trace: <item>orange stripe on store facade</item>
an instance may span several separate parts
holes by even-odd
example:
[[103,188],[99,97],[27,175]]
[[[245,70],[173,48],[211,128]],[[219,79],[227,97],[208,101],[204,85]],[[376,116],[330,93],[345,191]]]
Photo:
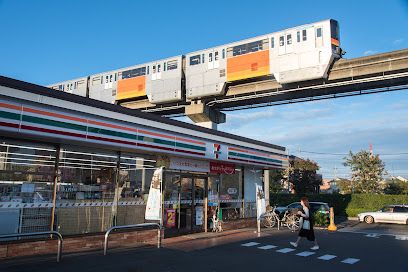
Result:
[[269,74],[269,50],[260,51],[230,58],[227,61],[227,80],[230,81],[238,80],[248,78],[261,76]]
[[140,76],[132,78],[119,80],[118,82],[117,89],[117,100],[146,96],[145,83],[145,76]]

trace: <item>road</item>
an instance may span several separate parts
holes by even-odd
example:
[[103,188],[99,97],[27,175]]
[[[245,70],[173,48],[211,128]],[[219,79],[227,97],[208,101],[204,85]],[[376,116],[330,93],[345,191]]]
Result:
[[[306,241],[294,250],[288,243],[296,239],[296,234],[285,230],[264,231],[260,237],[252,230],[244,230],[240,232],[227,233],[223,236],[214,237],[212,233],[205,236],[197,236],[191,235],[171,241],[166,239],[163,248],[159,249],[151,248],[121,249],[111,250],[107,256],[103,256],[101,252],[93,253],[65,255],[61,263],[55,263],[55,256],[50,257],[4,261],[0,264],[0,271],[14,272],[19,271],[39,271],[43,272],[54,271],[92,271],[137,272],[156,271],[171,272],[187,271],[191,272],[202,271],[210,272],[227,271],[309,271],[317,272],[370,271],[379,271],[408,272],[408,240],[398,240],[395,235],[382,235],[376,238],[368,236],[364,233],[338,232],[330,233],[324,230],[315,230],[321,249],[317,251],[310,250],[311,244]],[[355,230],[361,230],[361,226]]]

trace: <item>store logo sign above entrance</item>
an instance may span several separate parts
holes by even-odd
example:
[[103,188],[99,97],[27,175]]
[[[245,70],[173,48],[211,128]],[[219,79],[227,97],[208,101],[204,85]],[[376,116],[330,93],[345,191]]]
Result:
[[214,142],[213,147],[214,157],[215,159],[219,159],[219,157],[221,154],[221,145],[219,144],[215,144]]
[[210,170],[210,165],[208,161],[195,160],[193,159],[187,158],[171,157],[170,160],[170,169],[179,170],[191,171],[198,172],[209,172]]
[[214,162],[210,162],[210,173],[217,174],[234,174],[235,172],[235,164],[227,163]]

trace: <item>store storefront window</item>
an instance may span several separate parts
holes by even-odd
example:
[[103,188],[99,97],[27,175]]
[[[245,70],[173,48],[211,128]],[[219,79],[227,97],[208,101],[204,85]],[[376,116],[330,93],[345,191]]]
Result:
[[241,217],[242,201],[242,188],[243,182],[241,169],[236,169],[234,174],[221,174],[220,177],[221,182],[220,183],[219,195],[220,201],[220,207],[222,211],[222,216],[223,220],[232,220],[237,219]]
[[0,202],[28,203],[51,203],[54,174],[54,170],[56,151],[55,147],[50,145],[45,145],[29,142],[16,141],[5,139],[0,139]]
[[115,183],[115,171],[117,164],[118,154],[114,152],[102,152],[99,150],[95,150],[71,146],[61,146],[59,168],[61,176],[58,194],[58,200],[63,201],[87,201],[91,200],[98,201],[113,201],[114,197]]

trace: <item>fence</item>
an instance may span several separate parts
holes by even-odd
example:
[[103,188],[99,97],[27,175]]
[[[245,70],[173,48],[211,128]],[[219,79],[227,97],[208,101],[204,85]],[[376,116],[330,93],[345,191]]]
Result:
[[[132,225],[146,223],[144,218],[145,210],[145,203],[141,201],[127,201],[123,202],[119,202],[117,207],[111,202],[86,202],[64,203],[57,203],[55,211],[55,218],[54,229],[64,235],[88,234],[92,233],[105,232],[111,227],[119,225]],[[0,202],[0,215],[7,214],[11,216],[2,216],[2,220],[7,226],[6,230],[2,229],[0,223],[0,234],[37,232],[50,230],[52,206],[50,203],[32,203],[28,204]],[[220,200],[220,206],[224,222],[242,218],[251,218],[256,216],[256,207],[255,202],[251,202],[240,200]]]

